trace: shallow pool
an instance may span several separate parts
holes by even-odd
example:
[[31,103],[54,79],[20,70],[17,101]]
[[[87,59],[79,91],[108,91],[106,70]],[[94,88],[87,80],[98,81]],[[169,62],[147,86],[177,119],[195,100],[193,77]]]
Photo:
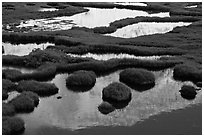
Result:
[[23,21],[16,27],[19,28],[23,28],[21,27],[29,28],[29,27],[34,31],[38,31],[42,30],[44,31],[48,31],[65,30],[70,29],[74,26],[84,27],[91,28],[103,26],[109,26],[110,23],[120,19],[137,17],[138,16],[157,17],[170,17],[169,12],[164,12],[153,14],[149,14],[148,12],[139,10],[119,9],[115,8],[111,9],[89,8],[86,8],[90,10],[87,12],[81,13],[71,16],[65,16],[52,18],[44,19],[40,19]]
[[118,29],[114,32],[110,34],[104,34],[107,36],[111,36],[125,38],[131,38],[145,35],[160,34],[166,33],[173,30],[176,27],[187,26],[191,24],[192,23],[176,22],[170,22],[166,23],[156,22],[140,22],[135,24],[126,26],[122,28]]
[[22,56],[27,55],[34,50],[39,48],[40,49],[42,50],[47,48],[49,46],[53,46],[56,44],[50,43],[44,43],[38,44],[34,43],[24,44],[18,44],[4,43],[3,41],[2,45],[4,49],[4,51],[3,55],[13,55]]
[[[26,125],[25,134],[34,134],[38,132],[45,132],[47,131],[42,131],[41,127],[49,127],[55,129],[60,129],[75,130],[85,128],[89,128],[97,126],[130,126],[140,121],[143,121],[151,116],[160,114],[162,112],[170,112],[173,110],[181,109],[191,105],[192,104],[198,104],[202,102],[202,98],[201,91],[199,91],[195,99],[190,101],[182,98],[179,91],[184,82],[176,81],[172,78],[173,73],[173,69],[166,69],[166,70],[154,72],[156,79],[156,84],[153,88],[146,91],[140,92],[136,91],[132,89],[132,99],[127,106],[121,109],[118,109],[107,115],[102,114],[98,110],[98,106],[103,102],[102,97],[102,89],[108,85],[113,82],[119,81],[119,70],[109,75],[100,77],[97,78],[95,86],[90,90],[86,92],[74,92],[66,88],[66,84],[65,80],[69,74],[58,74],[51,82],[56,84],[59,89],[59,93],[53,96],[44,98],[40,98],[40,102],[37,108],[35,108],[34,112],[27,114],[18,114],[18,116],[24,118]],[[185,82],[187,84],[195,86],[192,82]],[[57,99],[58,95],[62,97],[61,99]]]
[[118,54],[101,54],[89,53],[81,55],[73,54],[69,53],[66,55],[68,55],[72,57],[90,58],[92,58],[96,60],[101,60],[105,61],[111,59],[122,59],[126,58],[133,59],[148,60],[157,60],[164,57],[173,57],[169,55],[153,56],[137,56],[129,54],[122,53]]

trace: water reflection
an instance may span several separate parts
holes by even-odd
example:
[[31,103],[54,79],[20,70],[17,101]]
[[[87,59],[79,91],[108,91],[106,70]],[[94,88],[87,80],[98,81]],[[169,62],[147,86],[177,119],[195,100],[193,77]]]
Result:
[[[51,127],[64,128],[74,130],[94,126],[98,126],[102,125],[104,126],[117,125],[130,126],[153,115],[159,114],[159,113],[164,111],[167,112],[178,109],[187,107],[191,104],[196,104],[202,102],[202,98],[201,91],[199,91],[195,99],[190,101],[183,99],[178,91],[184,83],[173,80],[172,76],[174,71],[168,68],[167,70],[155,72],[154,73],[156,77],[156,82],[155,87],[151,89],[141,93],[132,89],[132,99],[128,106],[122,109],[118,109],[107,115],[101,114],[98,110],[98,106],[103,102],[102,97],[102,89],[111,83],[119,81],[119,71],[118,71],[106,76],[97,78],[96,84],[90,91],[82,93],[76,93],[72,92],[66,88],[66,83],[65,81],[69,74],[58,74],[51,82],[55,83],[59,89],[59,94],[46,98],[41,98],[39,106],[32,113],[28,114],[23,114],[17,115],[24,119],[27,127],[26,126],[25,134],[29,134],[30,131],[35,130],[40,130],[42,126],[47,126]],[[59,95],[63,97],[59,101],[57,98]],[[189,82],[188,83],[193,85],[193,83]]]
[[194,5],[190,6],[186,6],[185,8],[196,8],[197,6],[198,5]]
[[56,11],[60,9],[52,8],[41,8],[37,11],[43,12],[50,11]]
[[169,12],[150,14],[144,11],[137,10],[121,9],[114,8],[112,9],[89,8],[86,8],[90,10],[89,11],[71,16],[65,16],[52,18],[44,19],[38,19],[34,20],[22,21],[17,27],[17,28],[21,28],[23,27],[28,28],[28,27],[32,28],[33,31],[38,31],[42,30],[44,31],[48,31],[65,30],[70,29],[74,26],[84,27],[91,28],[103,26],[109,26],[110,23],[115,21],[118,20],[126,18],[131,18],[139,16],[158,17],[170,17]]
[[101,60],[105,61],[111,59],[118,59],[129,58],[134,59],[149,60],[157,60],[164,57],[173,57],[169,55],[153,56],[137,56],[123,53],[117,54],[99,54],[89,53],[81,55],[73,54],[69,53],[66,55],[68,55],[72,57],[90,58],[92,58],[96,60]]
[[6,66],[2,66],[2,70],[6,69],[17,70],[21,72],[22,73],[32,73],[36,70],[35,69],[31,69],[22,67],[16,67]]
[[13,55],[22,56],[27,55],[34,50],[39,48],[40,49],[42,50],[47,48],[49,46],[54,46],[54,44],[50,43],[44,43],[38,44],[34,43],[24,44],[19,44],[15,45],[17,44],[5,43],[3,41],[2,45],[4,49],[4,54],[2,55]]
[[139,6],[147,6],[147,4],[139,2],[115,2],[114,4],[124,5],[128,5]]
[[141,22],[136,24],[130,25],[129,25],[120,29],[119,29],[113,33],[109,34],[105,34],[105,35],[110,36],[126,38],[129,38],[141,36],[145,35],[160,34],[166,33],[173,30],[176,27],[187,26],[191,24],[192,23],[176,22],[178,23],[173,22],[167,23],[148,22]]

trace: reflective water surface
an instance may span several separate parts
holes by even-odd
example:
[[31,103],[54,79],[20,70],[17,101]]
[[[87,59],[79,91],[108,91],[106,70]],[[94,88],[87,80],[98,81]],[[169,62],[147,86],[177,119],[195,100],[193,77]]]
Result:
[[[28,114],[19,114],[18,116],[22,117],[25,121],[26,125],[25,134],[31,134],[37,131],[44,130],[40,127],[47,127],[59,129],[76,130],[78,129],[96,126],[114,126],[118,125],[125,126],[130,126],[138,122],[146,119],[153,115],[156,115],[162,112],[170,112],[173,110],[184,108],[192,104],[198,104],[202,102],[202,98],[201,91],[197,91],[198,93],[195,99],[190,101],[183,99],[178,91],[184,83],[182,82],[176,81],[172,78],[173,70],[169,69],[161,71],[153,72],[156,77],[156,83],[155,87],[149,90],[142,92],[132,90],[132,99],[128,106],[122,109],[118,109],[107,115],[103,115],[103,114],[99,112],[97,107],[102,103],[102,89],[108,85],[112,82],[119,81],[119,71],[118,71],[106,76],[98,77],[95,85],[90,91],[77,93],[67,89],[65,84],[65,80],[69,74],[58,74],[51,82],[56,84],[59,89],[59,93],[51,97],[41,98],[38,106],[32,113]],[[187,84],[195,86],[190,82],[184,82]],[[58,95],[62,97],[61,99],[57,99]]]
[[185,8],[196,8],[197,6],[198,5],[194,5],[190,6],[186,6]]
[[115,2],[114,4],[124,5],[128,5],[139,6],[147,6],[147,4],[139,2]]
[[47,48],[47,46],[54,46],[54,44],[50,43],[44,43],[38,44],[34,43],[24,44],[19,44],[15,45],[17,44],[5,43],[3,41],[2,45],[4,49],[4,54],[2,55],[14,55],[21,56],[28,55],[31,51],[32,53],[32,50],[38,49],[38,48],[42,50]]
[[114,32],[110,34],[106,34],[104,35],[110,36],[126,38],[138,37],[139,36],[155,34],[161,34],[166,33],[173,30],[176,27],[187,26],[191,24],[192,23],[176,22],[178,23],[172,22],[167,23],[149,22],[141,22],[136,24],[130,25],[129,25],[120,29],[118,29]]
[[41,8],[37,11],[45,12],[46,11],[56,11],[60,9],[52,8]]
[[92,58],[96,60],[101,60],[105,61],[111,59],[119,59],[130,58],[134,59],[149,60],[157,60],[164,57],[173,57],[168,55],[156,56],[138,56],[127,54],[122,53],[118,54],[101,54],[89,53],[81,55],[73,54],[69,53],[66,55],[68,55],[72,57],[76,57],[87,58]]
[[32,73],[36,70],[35,69],[31,69],[22,67],[18,67],[6,66],[2,66],[2,70],[6,69],[17,70],[21,72],[22,73]]
[[70,29],[74,26],[84,27],[91,28],[103,26],[109,26],[110,23],[120,19],[129,18],[140,16],[157,17],[170,17],[169,12],[150,14],[144,11],[137,10],[121,9],[114,8],[112,9],[89,8],[86,8],[90,10],[87,12],[81,13],[71,16],[65,16],[52,18],[44,19],[40,19],[32,20],[22,21],[19,26],[16,27],[20,28],[24,27],[26,28],[31,27],[33,31],[39,31],[41,30],[48,31],[65,30]]

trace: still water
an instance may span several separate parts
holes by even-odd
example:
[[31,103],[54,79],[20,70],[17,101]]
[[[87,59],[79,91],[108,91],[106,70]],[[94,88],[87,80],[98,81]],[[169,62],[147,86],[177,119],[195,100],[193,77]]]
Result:
[[155,56],[137,56],[129,54],[122,53],[118,54],[101,54],[89,53],[81,55],[73,54],[69,53],[66,55],[68,55],[72,57],[88,58],[92,58],[96,60],[101,60],[105,61],[111,59],[122,59],[126,58],[129,59],[127,58],[133,59],[148,60],[157,60],[164,57],[173,57],[169,55]]
[[131,18],[139,16],[158,17],[170,17],[169,12],[163,12],[154,14],[150,14],[144,11],[139,10],[119,9],[116,8],[110,9],[90,8],[86,8],[90,10],[87,12],[81,13],[71,16],[66,16],[51,18],[45,19],[41,19],[22,21],[17,27],[17,28],[21,28],[23,27],[28,28],[28,27],[32,28],[33,31],[38,31],[42,30],[44,31],[48,31],[65,30],[70,29],[74,26],[84,27],[91,28],[103,26],[109,26],[110,23],[115,21],[118,20],[126,18]]
[[34,50],[39,48],[39,49],[43,50],[47,48],[49,46],[54,46],[54,44],[52,43],[44,43],[38,44],[34,43],[24,44],[18,44],[4,43],[3,41],[2,45],[4,49],[4,51],[3,55],[13,55],[22,56],[27,55]]
[[191,24],[192,23],[176,22],[163,23],[155,22],[142,22],[135,24],[126,26],[122,28],[118,29],[114,32],[110,34],[106,34],[104,35],[111,36],[125,38],[131,38],[145,35],[160,34],[166,33],[173,30],[176,27],[187,26]]
[[[76,93],[66,88],[65,81],[69,74],[58,74],[51,82],[56,84],[59,89],[59,93],[53,96],[44,98],[40,98],[40,102],[37,108],[35,108],[34,112],[27,114],[18,114],[18,116],[24,118],[26,125],[25,134],[34,134],[40,132],[47,132],[45,131],[41,131],[41,127],[49,127],[55,129],[64,129],[73,131],[74,130],[98,126],[130,126],[140,121],[143,121],[151,116],[160,114],[162,112],[170,112],[173,110],[184,108],[193,104],[198,104],[202,102],[202,98],[201,91],[197,91],[198,93],[195,99],[190,101],[183,99],[178,91],[179,91],[184,82],[176,81],[172,78],[173,73],[173,69],[165,69],[167,70],[153,72],[156,78],[156,84],[153,88],[146,91],[140,92],[136,91],[132,89],[132,99],[126,107],[122,109],[117,109],[111,113],[107,115],[102,114],[98,111],[98,107],[102,102],[102,89],[108,85],[112,82],[119,81],[119,70],[111,74],[97,78],[95,86],[90,90],[86,92],[80,92]],[[185,82],[187,84],[195,86],[192,82]],[[58,95],[62,97],[61,99],[57,99]]]

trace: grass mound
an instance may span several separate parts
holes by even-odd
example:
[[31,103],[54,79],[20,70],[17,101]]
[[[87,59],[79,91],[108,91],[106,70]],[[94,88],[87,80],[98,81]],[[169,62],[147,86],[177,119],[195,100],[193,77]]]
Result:
[[55,85],[50,83],[40,82],[32,80],[27,80],[29,81],[22,80],[24,81],[20,81],[18,84],[17,90],[20,92],[27,91],[31,91],[39,95],[40,96],[50,96],[55,94],[58,93],[58,89]]
[[33,100],[29,97],[25,95],[22,95],[22,94],[18,96],[13,99],[8,103],[12,105],[13,105],[15,109],[15,111],[20,113],[23,112],[21,113],[27,112],[31,112],[33,111],[35,107],[34,100]]
[[7,79],[2,79],[2,89],[8,91],[9,92],[13,90],[16,90],[17,85],[11,81]]
[[19,81],[17,80],[21,79],[22,73],[21,72],[17,70],[6,69],[2,71],[3,78],[8,79],[12,81]]
[[36,93],[29,91],[26,91],[22,92],[22,95],[26,96],[30,98],[34,101],[35,106],[37,106],[39,103],[39,97]]
[[115,109],[110,103],[106,102],[102,102],[98,107],[98,109],[102,114],[106,114],[105,115],[110,113],[114,111]]
[[180,92],[182,97],[186,99],[191,100],[195,98],[197,93],[196,94],[196,89],[192,86],[187,85],[183,85],[180,91],[178,92]]
[[174,70],[173,75],[174,79],[184,81],[188,81],[188,80],[193,82],[197,82],[202,81],[202,72],[195,68],[195,67],[183,64],[181,65],[179,65],[174,68]]
[[15,109],[13,105],[5,103],[2,103],[2,116],[13,116],[15,113]]
[[139,91],[143,91],[151,88],[155,85],[155,77],[153,73],[147,70],[143,69],[129,68],[130,69],[126,69],[120,73],[120,81],[126,84],[132,88],[133,88]]
[[79,89],[80,91],[80,87],[83,91],[85,89],[89,89],[93,87],[95,85],[96,81],[96,74],[94,72],[90,71],[89,71],[79,70],[81,71],[77,71],[73,73],[69,76],[68,77],[66,80],[66,84],[68,88],[75,90]]
[[122,101],[126,101],[130,100],[131,96],[131,90],[125,85],[121,83],[115,82],[112,83],[103,89],[102,94],[103,101],[104,100],[109,102],[111,101],[118,102]]
[[22,133],[25,129],[25,125],[24,121],[20,118],[16,117],[3,117],[2,120],[2,134],[5,135],[9,135],[18,134]]

